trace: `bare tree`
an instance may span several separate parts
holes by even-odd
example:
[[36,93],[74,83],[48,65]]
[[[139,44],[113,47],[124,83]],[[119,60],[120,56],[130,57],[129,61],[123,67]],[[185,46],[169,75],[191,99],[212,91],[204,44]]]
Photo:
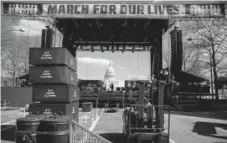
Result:
[[227,62],[227,20],[225,19],[214,19],[204,20],[200,18],[196,20],[192,23],[195,25],[192,25],[193,29],[191,32],[191,36],[187,38],[190,41],[192,41],[192,43],[195,47],[199,48],[200,58],[196,60],[203,64],[203,68],[209,68],[209,66],[211,70],[210,73],[212,78],[213,76],[213,83],[215,92],[216,100],[218,100],[219,99],[218,94],[218,76],[219,76],[223,73],[227,73],[227,66],[226,68]]
[[187,45],[184,45],[182,57],[182,70],[186,72],[190,73],[194,75],[199,76],[201,75],[201,65],[199,61],[200,55],[200,50],[193,47],[190,47],[190,46],[186,44]]
[[12,86],[16,86],[17,85],[16,80],[17,77],[21,75],[19,74],[22,73],[23,67],[27,63],[22,62],[26,59],[26,51],[25,47],[21,46],[21,38],[18,43],[17,40],[14,40],[13,43],[8,44],[4,45],[3,44],[2,54],[1,52],[2,56],[1,60],[2,62],[2,69],[5,73],[11,77],[12,81]]
[[10,38],[13,40],[7,40],[7,42],[4,42],[2,46],[1,59],[1,63],[2,71],[11,77],[12,81],[12,86],[17,86],[16,78],[22,75],[28,74],[29,68],[29,48],[31,47],[35,47],[37,46],[33,44],[38,42],[36,42],[38,38],[34,36],[32,37],[27,36],[23,35],[21,36],[17,35],[17,36]]

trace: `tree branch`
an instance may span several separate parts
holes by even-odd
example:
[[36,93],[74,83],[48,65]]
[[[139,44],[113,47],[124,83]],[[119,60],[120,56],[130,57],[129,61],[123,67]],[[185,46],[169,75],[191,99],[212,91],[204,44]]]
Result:
[[200,77],[205,74],[210,72],[210,69],[207,70],[209,71],[204,72],[199,75]]
[[221,41],[221,42],[217,48],[214,53],[216,53],[218,51],[222,44],[225,40],[227,37],[227,33],[222,40]]
[[227,53],[223,54],[222,54],[221,58],[217,61],[216,62],[216,67],[219,63],[220,64],[221,61],[227,58]]

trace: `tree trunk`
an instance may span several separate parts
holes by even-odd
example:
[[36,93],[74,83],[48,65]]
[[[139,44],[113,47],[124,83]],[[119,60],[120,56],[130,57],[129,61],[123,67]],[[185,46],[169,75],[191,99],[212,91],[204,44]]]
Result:
[[213,41],[211,47],[212,45],[211,49],[212,47],[212,58],[213,68],[213,72],[214,76],[213,74],[214,78],[214,84],[215,88],[214,86],[215,92],[216,101],[220,100],[219,99],[218,95],[217,80],[218,79],[216,67],[215,53],[214,44]]
[[217,84],[218,85],[217,81],[218,77],[217,76],[216,66],[215,64],[213,69],[214,75],[214,81],[215,89],[214,87],[215,91],[216,101],[220,100],[219,99],[218,92]]

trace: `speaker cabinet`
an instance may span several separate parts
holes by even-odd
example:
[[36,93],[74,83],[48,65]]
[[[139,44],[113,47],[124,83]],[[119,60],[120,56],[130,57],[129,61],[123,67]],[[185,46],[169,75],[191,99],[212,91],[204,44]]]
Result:
[[37,66],[35,67],[30,67],[29,74],[29,79],[32,84],[66,84],[77,85],[78,80],[77,77],[77,73],[68,68],[69,67],[63,66],[40,66],[42,67]]
[[32,65],[39,66],[44,65],[42,66],[55,65],[65,65],[72,69],[72,70],[76,71],[77,65],[76,67],[77,62],[75,57],[65,48],[30,48],[29,51],[29,63]]
[[33,85],[32,96],[33,96],[32,100],[35,101],[47,102],[51,103],[62,102],[67,102],[78,101],[80,96],[79,95],[79,87],[71,85]]
[[183,45],[182,40],[182,31],[180,30],[174,30],[170,33],[171,35],[171,68],[172,72],[176,73],[177,72],[181,71],[182,65],[182,56],[183,48],[182,50]]
[[79,116],[79,102],[73,102],[71,103],[67,103],[69,104],[63,103],[57,103],[53,104],[47,103],[49,104],[45,103],[34,103],[30,104],[29,111],[32,115],[51,115],[55,114],[60,115],[67,115],[71,117],[75,117]]
[[41,47],[44,48],[48,48],[52,47],[53,37],[53,30],[50,28],[46,29],[42,29],[41,42]]

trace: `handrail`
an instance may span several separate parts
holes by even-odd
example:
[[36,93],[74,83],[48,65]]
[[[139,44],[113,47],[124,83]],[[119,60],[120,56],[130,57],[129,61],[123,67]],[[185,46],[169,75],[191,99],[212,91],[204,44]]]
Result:
[[111,143],[111,142],[100,136],[96,134],[82,126],[78,123],[76,121],[72,120],[71,123],[71,143],[95,143],[93,142],[98,143]]

